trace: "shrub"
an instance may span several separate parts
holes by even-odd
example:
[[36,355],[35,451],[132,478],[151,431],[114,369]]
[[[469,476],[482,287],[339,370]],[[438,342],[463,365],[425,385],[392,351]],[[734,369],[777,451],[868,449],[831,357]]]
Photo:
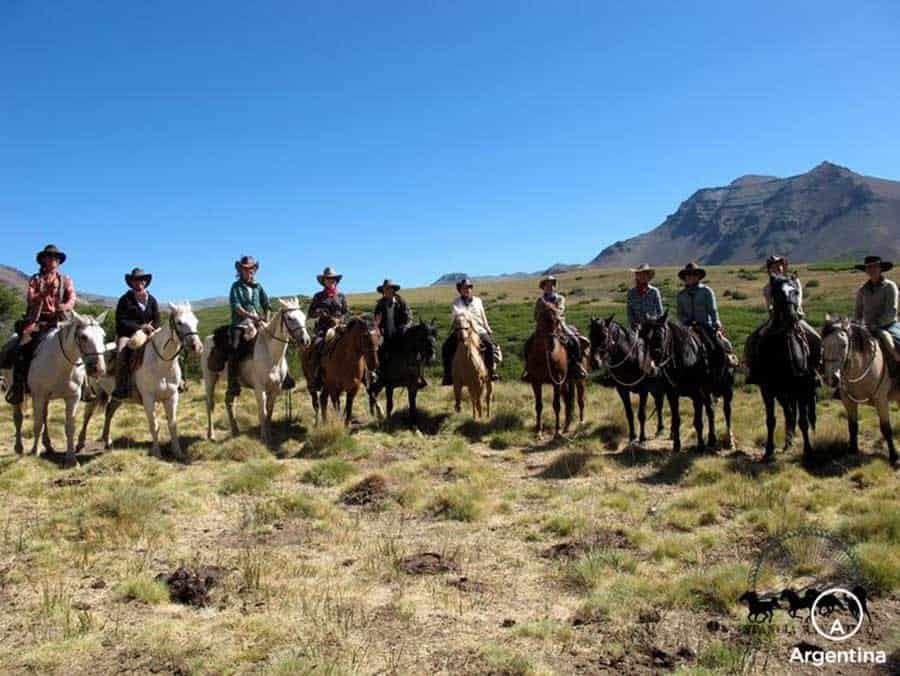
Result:
[[284,468],[273,460],[252,460],[232,470],[222,483],[219,491],[224,495],[229,495],[239,493],[259,494],[265,490],[276,476],[282,472]]
[[117,594],[122,600],[129,601],[135,600],[154,605],[169,601],[169,592],[167,587],[162,583],[146,575],[138,575],[129,578],[122,582],[116,589]]
[[334,457],[316,461],[301,477],[301,482],[308,483],[321,487],[335,486],[344,482],[347,478],[356,473],[356,468],[353,464],[342,458],[338,457]]
[[816,279],[812,279],[807,282],[805,286],[808,288],[816,288],[820,286],[820,281]]

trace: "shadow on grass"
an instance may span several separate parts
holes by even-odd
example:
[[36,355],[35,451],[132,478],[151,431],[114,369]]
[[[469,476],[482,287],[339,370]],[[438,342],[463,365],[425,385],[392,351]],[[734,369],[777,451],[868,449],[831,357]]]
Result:
[[591,460],[594,456],[590,452],[580,451],[569,451],[561,454],[539,473],[535,475],[536,478],[545,479],[568,479],[581,476]]
[[607,450],[616,450],[627,435],[625,427],[622,423],[616,422],[604,423],[597,425],[595,429],[586,436],[599,439]]
[[565,447],[570,443],[570,439],[564,436],[556,437],[551,436],[548,440],[544,441],[538,440],[526,446],[522,450],[522,454],[529,454],[547,452],[557,450]]
[[[451,417],[451,413],[434,413],[417,406],[417,421],[416,428],[426,436],[435,436],[440,434],[447,420]],[[380,423],[376,422],[370,423],[367,427],[374,430],[389,432],[409,430],[411,426],[409,407],[394,409],[391,416]]]
[[487,421],[476,420],[470,419],[460,424],[455,431],[464,436],[471,442],[481,441],[484,437],[497,432],[519,431],[524,429],[524,422],[522,416],[517,413],[504,412],[496,415]]
[[887,452],[880,454],[864,454],[860,452],[851,452],[848,441],[837,439],[826,439],[814,444],[812,453],[807,459],[799,454],[794,457],[796,461],[809,475],[819,478],[827,478],[840,477],[859,467],[880,459],[888,462]]
[[[92,459],[113,450],[133,450],[149,452],[153,443],[149,440],[139,441],[129,436],[112,437],[112,446],[108,451],[101,448],[97,450],[83,451],[77,455],[80,464],[83,457]],[[182,451],[186,456],[190,457],[189,448],[194,444],[200,441],[204,438],[197,434],[179,434],[178,437]],[[183,462],[174,458],[171,453],[171,444],[169,438],[160,435],[160,447],[162,455],[162,461],[179,464]]]

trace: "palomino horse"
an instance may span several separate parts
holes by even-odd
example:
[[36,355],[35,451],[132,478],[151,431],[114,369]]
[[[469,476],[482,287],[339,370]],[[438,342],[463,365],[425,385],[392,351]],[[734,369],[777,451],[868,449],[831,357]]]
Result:
[[525,356],[528,379],[532,386],[535,402],[536,424],[535,434],[540,436],[542,432],[542,388],[544,384],[551,384],[553,391],[553,408],[555,416],[555,437],[560,437],[560,399],[564,397],[565,411],[565,422],[563,431],[568,431],[571,421],[575,392],[579,384],[583,393],[584,380],[574,381],[569,378],[569,361],[568,354],[558,334],[560,320],[558,310],[552,305],[542,301],[538,315],[534,337]]
[[826,316],[826,323],[823,330],[824,375],[829,386],[837,386],[847,414],[850,447],[853,452],[858,452],[858,404],[874,405],[879,417],[881,431],[889,450],[889,458],[892,465],[898,467],[898,455],[894,444],[889,409],[890,401],[900,401],[900,388],[889,372],[881,343],[864,325],[847,320]]
[[754,367],[766,413],[767,437],[764,460],[769,461],[774,457],[775,401],[779,403],[784,414],[785,428],[784,451],[792,446],[798,417],[803,440],[803,454],[808,458],[812,452],[809,436],[809,428],[815,429],[816,419],[816,364],[812,364],[805,335],[800,327],[799,294],[795,286],[786,277],[770,276],[770,282],[773,304],[773,314],[765,332],[761,333],[753,360],[758,366]]
[[[715,428],[715,418],[713,396],[722,396],[727,433],[725,447],[732,448],[734,444],[731,421],[731,404],[733,396],[733,368],[727,365],[718,370],[711,364],[711,358],[701,340],[692,330],[669,320],[667,311],[659,318],[645,320],[641,326],[640,335],[651,355],[646,366],[648,374],[660,375],[660,382],[669,404],[672,418],[671,428],[674,452],[681,451],[679,397],[691,398],[694,410],[694,426],[697,437],[697,450],[703,453],[707,446],[715,448],[718,444]],[[708,440],[704,442],[703,429],[703,413],[705,409],[708,421]]]
[[[484,414],[490,417],[493,384],[481,354],[481,339],[472,325],[468,312],[456,312],[453,323],[459,334],[457,347],[452,361],[451,370],[456,412],[460,412],[463,387],[467,388],[472,407],[473,418],[478,419]],[[484,397],[484,406],[481,402]]]
[[[27,385],[32,397],[34,434],[32,453],[36,454],[39,441],[42,437],[46,452],[53,452],[46,426],[49,404],[52,399],[60,398],[65,399],[66,463],[73,464],[75,460],[75,414],[87,373],[98,377],[104,375],[106,370],[104,354],[105,338],[102,325],[106,312],[95,318],[72,312],[72,318],[48,333],[38,347],[29,368],[27,379]],[[15,452],[23,453],[21,433],[23,414],[21,405],[14,405],[13,410],[15,429]]]
[[394,405],[394,388],[407,387],[409,407],[409,423],[411,428],[417,428],[417,407],[416,400],[420,380],[423,376],[424,367],[432,362],[436,351],[437,329],[433,321],[429,323],[420,321],[405,330],[392,351],[383,350],[376,382],[368,388],[370,403],[370,410],[381,418],[382,412],[377,400],[378,393],[384,388],[386,396],[386,416],[390,418]]
[[[239,364],[239,381],[242,386],[253,388],[257,402],[261,440],[267,446],[271,444],[271,422],[277,398],[281,392],[284,379],[288,372],[286,356],[288,344],[292,341],[306,347],[310,342],[310,336],[306,327],[306,315],[301,311],[297,298],[278,299],[280,307],[269,321],[260,324],[252,356]],[[204,344],[204,355],[201,362],[206,395],[207,421],[207,439],[214,440],[212,421],[215,399],[215,389],[220,373],[210,369],[208,361],[214,346],[213,336],[208,336]],[[239,430],[234,415],[233,406],[234,398],[226,394],[225,405],[232,436],[238,436]]]
[[[144,349],[143,359],[133,375],[133,394],[130,401],[143,405],[147,417],[152,439],[151,456],[161,457],[159,441],[159,427],[156,415],[156,403],[162,401],[167,421],[173,457],[184,459],[177,433],[177,413],[179,397],[179,385],[182,380],[182,373],[178,358],[185,348],[192,353],[202,353],[203,345],[198,334],[198,321],[189,304],[169,304],[169,321],[147,339]],[[115,387],[115,378],[106,377],[98,380],[97,384],[103,393],[98,399],[87,404],[78,443],[79,450],[84,447],[88,425],[97,405],[107,402],[101,439],[106,449],[111,448],[110,428],[113,416],[124,401],[110,397]],[[115,368],[130,368],[129,364],[119,363]]]
[[[646,440],[645,427],[648,394],[653,396],[657,421],[656,436],[660,436],[664,430],[663,413],[663,394],[658,377],[647,373],[643,367],[648,355],[643,342],[637,334],[617,322],[612,315],[606,319],[591,318],[590,327],[591,359],[606,362],[608,372],[615,383],[617,392],[623,404],[628,422],[630,443],[637,441],[642,445]],[[631,392],[637,393],[639,398],[637,416],[640,429],[640,436],[635,434],[634,415],[631,399]]]
[[304,350],[301,361],[318,423],[320,411],[322,423],[327,421],[327,406],[329,398],[336,411],[340,411],[340,394],[346,392],[345,413],[345,425],[349,426],[352,421],[352,408],[355,397],[366,378],[366,371],[375,371],[378,367],[378,355],[379,331],[370,321],[362,317],[353,317],[342,327],[335,329],[338,333],[331,343],[325,346],[326,352],[322,355],[320,367],[323,386],[320,393],[314,389],[311,361],[313,347]]

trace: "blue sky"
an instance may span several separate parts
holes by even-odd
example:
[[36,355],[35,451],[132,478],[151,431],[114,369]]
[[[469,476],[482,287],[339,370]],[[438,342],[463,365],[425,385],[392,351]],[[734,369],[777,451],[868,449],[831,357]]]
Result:
[[585,263],[609,243],[656,226],[698,187],[724,184],[745,173],[796,175],[827,159],[867,174],[900,179],[900,4],[888,2],[695,3],[691,2],[168,2],[138,3],[4,0],[0,10],[0,261],[31,271],[35,251],[51,240],[69,252],[68,270],[82,290],[118,295],[124,271],[138,264],[155,272],[154,290],[163,299],[224,295],[232,279],[234,258],[249,252],[262,259],[260,278],[272,293],[313,292],[316,274],[328,263],[343,271],[347,290],[368,290],[387,274],[407,286],[426,284],[444,272],[490,273],[540,269],[558,261]]

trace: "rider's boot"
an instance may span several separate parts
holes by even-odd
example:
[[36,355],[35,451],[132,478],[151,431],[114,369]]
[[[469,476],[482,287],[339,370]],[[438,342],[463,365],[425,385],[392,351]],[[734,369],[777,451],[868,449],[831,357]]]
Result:
[[14,365],[11,384],[5,398],[8,403],[13,405],[17,405],[22,403],[24,399],[27,376],[27,364],[23,365],[24,359],[21,355],[17,354]]
[[131,349],[125,346],[116,357],[116,385],[111,397],[121,400],[126,399],[130,396],[131,374]]

